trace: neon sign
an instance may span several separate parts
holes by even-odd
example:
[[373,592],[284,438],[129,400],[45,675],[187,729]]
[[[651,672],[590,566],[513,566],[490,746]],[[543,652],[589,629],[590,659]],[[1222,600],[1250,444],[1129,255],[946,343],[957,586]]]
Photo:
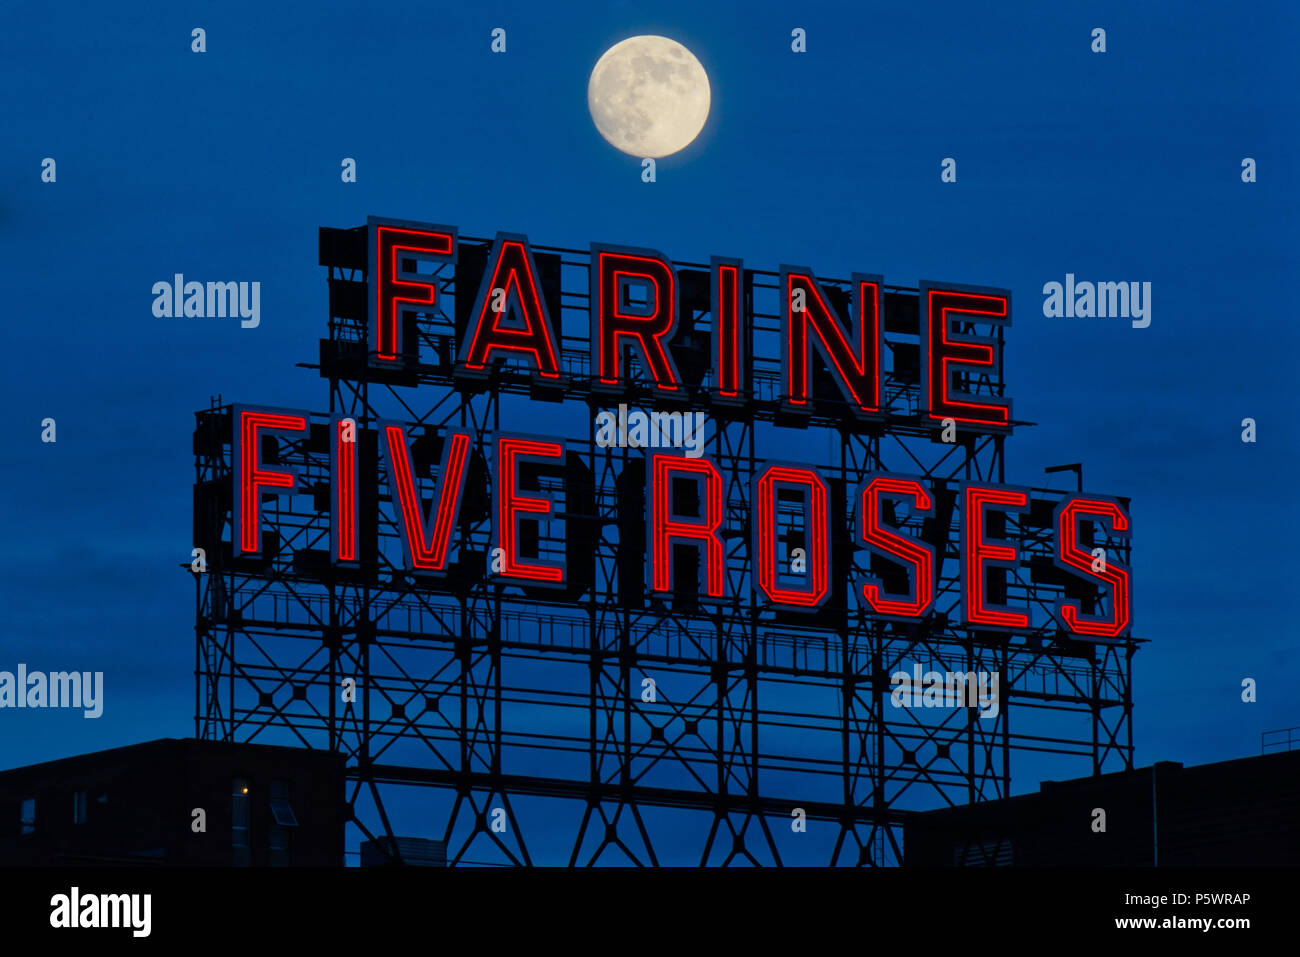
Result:
[[[825,604],[844,565],[833,555],[837,513],[852,523],[852,549],[896,568],[889,583],[873,572],[847,582],[856,605],[872,617],[903,622],[924,620],[935,608],[944,543],[917,533],[917,525],[935,520],[939,490],[910,475],[878,473],[855,476],[847,489],[812,466],[784,460],[758,462],[748,487],[748,517],[739,520],[727,503],[728,484],[712,455],[655,448],[644,455],[644,481],[629,509],[643,508],[645,600],[729,601],[739,586],[768,608],[812,614]],[[329,421],[329,557],[336,566],[355,567],[361,559],[363,489],[379,489],[402,541],[402,572],[437,579],[453,568],[476,438],[467,428],[442,428],[428,470],[416,469],[410,426],[400,422],[359,423],[337,416]],[[848,294],[832,295],[809,267],[783,266],[780,273],[780,406],[785,414],[806,416],[834,403],[860,428],[891,428],[884,386],[884,284],[881,276],[853,273]],[[680,278],[673,263],[656,250],[592,244],[589,271],[589,395],[620,395],[633,383],[680,407],[695,401],[670,348],[681,318]],[[917,329],[922,424],[957,426],[971,433],[1008,434],[1014,425],[1010,400],[971,385],[1001,371],[1001,336],[975,335],[975,325],[1009,326],[1010,294],[1002,290],[930,282],[920,284]],[[546,383],[569,378],[536,258],[526,236],[501,232],[491,245],[453,353],[456,376],[481,380],[507,365]],[[562,483],[538,478],[564,469],[571,453],[564,437],[508,433],[492,434],[487,461],[493,558],[483,577],[503,586],[562,587],[570,584],[566,561],[538,554],[537,527],[564,541],[569,497]],[[419,365],[421,343],[403,327],[403,312],[439,309],[440,284],[432,269],[457,263],[462,247],[455,227],[372,219],[368,226],[366,366],[375,370]],[[1077,586],[1053,611],[1061,627],[1080,640],[1116,639],[1131,628],[1131,580],[1129,568],[1088,548],[1095,531],[1127,540],[1132,522],[1120,499],[1082,493],[1066,496],[1051,513],[1055,572]],[[1022,547],[1006,530],[1032,511],[1030,490],[970,480],[956,487],[962,623],[979,630],[1014,632],[1030,628],[1030,610],[1007,599],[1005,584],[1023,563]],[[232,554],[241,558],[261,555],[263,526],[276,496],[302,494],[299,478],[267,452],[308,432],[311,418],[302,411],[234,406]],[[712,321],[706,353],[711,373],[703,387],[709,406],[740,413],[754,389],[745,266],[739,258],[713,257],[706,272]],[[739,584],[729,572],[729,541],[746,542],[751,580]],[[777,513],[800,524],[797,547],[783,552]],[[361,432],[372,434],[378,453],[363,461],[356,443]],[[1084,607],[1079,588],[1107,599]],[[914,518],[909,525],[892,518],[901,507]]]

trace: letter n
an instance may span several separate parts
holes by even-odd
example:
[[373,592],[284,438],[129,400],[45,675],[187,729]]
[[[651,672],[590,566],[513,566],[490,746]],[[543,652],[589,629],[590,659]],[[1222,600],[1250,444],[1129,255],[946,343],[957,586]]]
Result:
[[[854,273],[852,279],[855,298],[852,327],[847,329],[810,269],[784,266],[782,270],[782,342],[786,405],[797,410],[808,410],[813,395],[812,346],[817,351],[850,408],[859,416],[877,415],[881,408],[881,376],[880,372],[882,285],[881,277]],[[794,306],[799,289],[802,293],[803,309]]]

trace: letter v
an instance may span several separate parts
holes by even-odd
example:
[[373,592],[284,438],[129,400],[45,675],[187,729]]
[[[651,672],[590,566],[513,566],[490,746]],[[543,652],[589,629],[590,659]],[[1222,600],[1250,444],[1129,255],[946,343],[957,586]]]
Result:
[[445,437],[436,495],[436,509],[431,537],[426,530],[428,522],[422,512],[419,490],[416,484],[404,429],[400,424],[384,426],[385,431],[391,491],[401,513],[407,569],[434,572],[445,572],[448,549],[458,512],[467,470],[466,466],[470,444],[470,433],[456,430],[449,431]]

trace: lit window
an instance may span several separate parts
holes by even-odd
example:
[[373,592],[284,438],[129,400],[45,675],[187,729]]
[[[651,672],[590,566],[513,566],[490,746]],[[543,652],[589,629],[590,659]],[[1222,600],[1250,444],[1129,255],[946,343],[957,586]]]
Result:
[[234,778],[232,790],[232,828],[231,832],[232,860],[235,865],[248,865],[250,861],[249,834],[249,788],[247,780],[243,778]]
[[32,834],[35,830],[35,824],[36,802],[35,798],[27,798],[22,800],[20,812],[20,833],[23,835]]

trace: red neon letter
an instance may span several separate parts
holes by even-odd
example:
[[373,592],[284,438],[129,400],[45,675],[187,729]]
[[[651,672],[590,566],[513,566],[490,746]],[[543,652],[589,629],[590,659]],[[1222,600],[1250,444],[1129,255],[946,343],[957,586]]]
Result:
[[357,430],[355,420],[344,418],[335,423],[333,438],[333,475],[334,495],[331,527],[333,558],[334,562],[354,562],[358,561],[357,538]]
[[[532,358],[536,369],[543,377],[556,378],[560,375],[555,340],[524,237],[499,236],[496,242],[490,271],[486,271],[474,311],[475,318],[467,336],[468,345],[463,354],[464,367],[477,371],[484,370],[491,361],[493,351],[524,353]],[[509,313],[513,304],[523,326],[516,328],[503,327],[502,321]],[[490,313],[491,320],[484,329]]]
[[713,337],[716,344],[715,363],[716,393],[723,398],[739,398],[745,385],[742,381],[742,370],[744,363],[740,326],[740,261],[725,261],[714,258],[712,293]]
[[788,401],[792,406],[808,406],[811,389],[811,345],[815,344],[845,398],[852,403],[856,412],[877,413],[880,409],[880,285],[878,281],[854,277],[858,295],[858,308],[855,334],[856,344],[851,346],[840,320],[826,301],[810,271],[787,268],[785,272],[786,295],[784,299],[783,318],[785,329],[783,343]]
[[238,414],[239,431],[238,450],[239,503],[236,512],[238,524],[236,539],[239,554],[256,554],[260,552],[260,501],[262,488],[290,490],[294,488],[295,480],[293,473],[269,471],[260,468],[260,432],[273,430],[298,432],[307,430],[306,416],[239,409]]
[[1009,544],[993,544],[985,539],[985,507],[990,506],[1003,510],[1024,510],[1028,504],[1027,492],[1009,489],[967,486],[964,491],[963,513],[964,537],[963,559],[965,564],[965,615],[967,623],[994,626],[1001,629],[1024,628],[1029,626],[1029,614],[1004,607],[993,607],[988,604],[986,594],[985,563],[1015,564],[1018,554],[1016,547]]
[[995,339],[953,335],[951,327],[954,315],[981,316],[1004,322],[1008,313],[1008,298],[1003,295],[989,295],[930,288],[922,285],[921,293],[926,302],[926,315],[923,325],[924,354],[922,358],[923,375],[929,418],[938,421],[948,418],[971,424],[1007,427],[1010,421],[1010,405],[1004,400],[962,401],[953,395],[951,382],[954,366],[985,368],[992,374],[998,364]]
[[517,493],[518,457],[564,459],[564,445],[555,441],[539,441],[501,436],[497,441],[497,523],[496,536],[497,544],[502,550],[501,576],[526,579],[539,582],[562,583],[565,573],[563,561],[551,564],[526,563],[519,560],[517,553],[517,513],[548,515],[552,510],[552,503],[549,499],[523,496]]
[[[723,479],[715,465],[707,458],[691,458],[652,454],[650,534],[652,578],[652,590],[659,591],[672,591],[672,546],[675,539],[693,541],[703,550],[706,573],[705,591],[709,597],[721,597],[724,590],[725,565],[723,546],[717,533],[723,518]],[[701,517],[683,516],[674,510],[672,500],[672,478],[682,474],[693,476],[703,485]]]
[[1091,578],[1099,579],[1109,585],[1112,609],[1110,617],[1081,616],[1078,602],[1062,598],[1058,605],[1058,614],[1069,630],[1076,634],[1109,638],[1119,637],[1129,625],[1131,618],[1130,581],[1128,570],[1124,566],[1107,561],[1103,570],[1093,571],[1093,556],[1078,547],[1078,526],[1081,516],[1100,516],[1109,518],[1111,527],[1115,533],[1128,534],[1130,521],[1119,505],[1111,501],[1092,499],[1076,496],[1059,503],[1056,510],[1057,542],[1057,564],[1076,570]]
[[374,350],[380,360],[396,360],[401,347],[398,303],[431,307],[435,304],[437,284],[435,279],[401,279],[400,260],[404,252],[408,258],[416,256],[451,261],[455,255],[455,232],[429,231],[373,224],[374,272],[370,277],[375,293],[371,332]]
[[930,496],[918,482],[908,479],[878,476],[871,479],[862,489],[858,526],[861,539],[870,547],[893,560],[912,566],[911,576],[913,600],[887,598],[879,584],[869,580],[861,581],[861,596],[876,614],[919,619],[929,612],[934,602],[934,548],[928,543],[898,534],[882,525],[880,519],[880,498],[885,497],[910,498],[919,512],[930,512],[933,506]]
[[[658,255],[648,256],[611,252],[593,246],[591,307],[594,311],[595,334],[592,340],[592,361],[601,384],[614,385],[620,381],[622,356],[628,344],[637,348],[660,390],[675,391],[680,387],[677,372],[665,346],[676,327],[676,293],[673,269],[667,261]],[[649,302],[639,311],[631,311],[625,299],[629,280],[639,280],[647,284]]]
[[468,433],[456,431],[449,432],[445,439],[438,482],[436,517],[431,538],[427,535],[425,517],[422,513],[420,492],[415,483],[404,428],[399,425],[388,425],[384,427],[390,476],[390,486],[399,505],[407,565],[410,570],[440,572],[445,570],[448,549],[464,483],[470,440]]
[[[809,469],[777,466],[770,466],[756,482],[757,520],[756,557],[759,587],[772,603],[807,608],[817,607],[826,597],[829,590],[829,532],[827,507],[828,493],[825,483],[817,473]],[[785,587],[777,583],[776,526],[776,489],[777,485],[795,485],[807,490],[805,499],[807,587]]]

